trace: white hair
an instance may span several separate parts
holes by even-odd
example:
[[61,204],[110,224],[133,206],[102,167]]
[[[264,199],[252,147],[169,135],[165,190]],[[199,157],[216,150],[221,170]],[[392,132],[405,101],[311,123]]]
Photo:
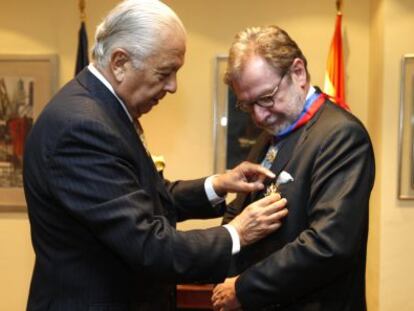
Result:
[[92,49],[92,56],[97,66],[102,69],[108,66],[113,49],[121,48],[127,51],[131,55],[133,64],[135,68],[141,67],[145,59],[153,53],[160,45],[161,34],[167,28],[172,29],[173,33],[182,32],[185,36],[185,29],[181,21],[171,8],[160,1],[156,0],[125,0],[118,5],[108,14],[97,28],[95,36],[95,43]]

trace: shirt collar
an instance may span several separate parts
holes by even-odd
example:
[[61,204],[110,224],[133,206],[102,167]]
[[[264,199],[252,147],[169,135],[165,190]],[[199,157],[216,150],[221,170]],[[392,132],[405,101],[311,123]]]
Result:
[[305,101],[316,92],[316,90],[314,86],[313,88],[312,84],[309,88]]
[[121,99],[115,92],[112,86],[109,82],[98,70],[92,63],[90,63],[87,68],[92,74],[106,86],[111,93],[115,96],[130,120],[132,122],[133,122],[133,118],[132,117],[127,109],[125,104]]

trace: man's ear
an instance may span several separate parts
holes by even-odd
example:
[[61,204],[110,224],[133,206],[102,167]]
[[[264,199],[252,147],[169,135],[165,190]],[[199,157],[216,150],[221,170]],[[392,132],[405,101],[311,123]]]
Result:
[[122,82],[124,80],[127,67],[127,64],[130,60],[128,53],[125,50],[118,48],[112,52],[110,62],[110,68],[112,72],[113,76],[118,83]]
[[295,58],[291,66],[291,76],[293,81],[297,83],[302,89],[307,83],[307,76],[306,72],[305,65],[302,59],[298,58]]

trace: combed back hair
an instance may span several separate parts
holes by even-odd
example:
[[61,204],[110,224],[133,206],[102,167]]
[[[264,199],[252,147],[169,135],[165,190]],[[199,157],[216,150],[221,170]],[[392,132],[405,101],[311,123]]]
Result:
[[264,27],[254,27],[248,28],[240,32],[236,35],[235,39],[230,48],[226,73],[224,79],[225,83],[231,87],[234,80],[237,80],[243,69],[246,62],[250,57],[255,55],[263,57],[276,71],[280,75],[287,72],[292,64],[295,58],[303,59],[308,81],[310,78],[307,67],[307,60],[298,46],[295,41],[290,38],[286,31],[276,26],[266,26]]
[[132,58],[132,63],[135,68],[141,67],[145,59],[160,47],[160,35],[166,28],[172,30],[173,35],[181,32],[185,37],[185,29],[181,21],[175,13],[166,5],[160,1],[156,0],[125,0],[118,5],[108,14],[97,28],[95,35],[95,42],[92,51],[92,57],[99,68],[103,69],[108,65],[112,52],[117,48],[121,48],[127,51]]

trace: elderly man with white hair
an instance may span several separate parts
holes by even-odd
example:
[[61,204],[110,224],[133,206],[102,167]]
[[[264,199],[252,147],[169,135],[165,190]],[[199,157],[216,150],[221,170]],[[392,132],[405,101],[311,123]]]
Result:
[[286,215],[285,200],[276,195],[254,202],[240,215],[227,225],[208,229],[180,232],[175,229],[175,222],[191,218],[210,218],[222,215],[225,209],[222,197],[228,192],[249,192],[263,189],[264,177],[275,177],[270,171],[258,165],[245,162],[227,173],[191,181],[167,182],[158,174],[139,136],[139,116],[148,112],[168,93],[175,93],[177,86],[176,75],[184,60],[186,34],[182,23],[172,10],[160,1],[126,0],[114,8],[98,27],[93,52],[94,62],[60,90],[39,116],[27,140],[24,161],[24,185],[36,259],[28,301],[27,310],[107,310],[175,310],[174,293],[176,283],[197,281],[214,282],[222,281],[229,269],[231,257],[244,247],[262,238],[280,227],[282,218]]

